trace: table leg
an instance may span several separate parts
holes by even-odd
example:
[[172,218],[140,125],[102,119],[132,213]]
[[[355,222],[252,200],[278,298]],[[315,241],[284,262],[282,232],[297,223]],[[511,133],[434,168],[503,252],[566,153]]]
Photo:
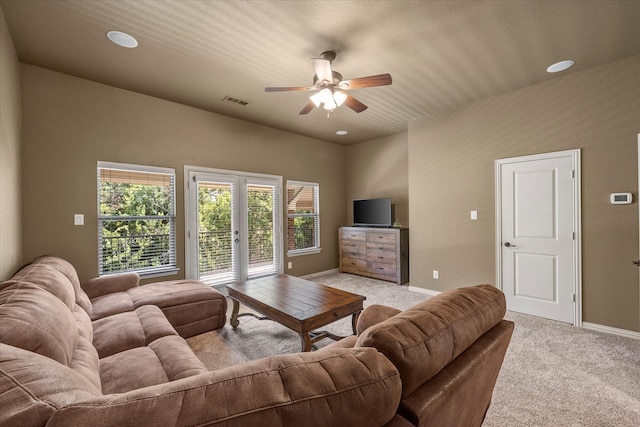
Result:
[[302,350],[303,352],[307,352],[311,351],[311,338],[309,332],[305,332],[303,333],[299,333],[300,339],[301,337],[302,346]]
[[231,300],[233,301],[233,307],[231,316],[230,320],[230,324],[234,330],[237,328],[239,324],[238,316],[239,310],[239,302],[235,300]]
[[358,319],[360,315],[361,311],[356,311],[358,312],[353,313],[352,318],[352,326],[353,334],[356,335],[357,335],[357,325]]

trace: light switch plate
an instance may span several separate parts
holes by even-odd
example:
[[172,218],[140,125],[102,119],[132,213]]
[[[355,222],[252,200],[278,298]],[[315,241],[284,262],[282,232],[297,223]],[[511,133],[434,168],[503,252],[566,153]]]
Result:
[[84,225],[84,214],[74,214],[74,225]]
[[470,215],[470,219],[473,220],[477,220],[478,216],[477,218],[477,211],[473,210],[472,210]]

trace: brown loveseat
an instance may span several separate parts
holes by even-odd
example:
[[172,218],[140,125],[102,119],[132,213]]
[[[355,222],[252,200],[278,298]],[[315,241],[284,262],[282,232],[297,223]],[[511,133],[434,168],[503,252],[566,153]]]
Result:
[[480,285],[454,290],[439,294],[402,312],[394,308],[377,305],[371,305],[364,310],[358,320],[357,329],[358,336],[351,336],[324,348],[345,348],[372,347],[383,353],[397,368],[402,380],[402,395],[394,425],[436,426],[441,427],[480,426],[490,405],[492,394],[514,327],[513,322],[505,320],[506,304],[504,294],[492,285]]
[[209,373],[175,329],[182,329],[185,335],[223,325],[227,301],[205,285],[182,281],[137,287],[136,277],[126,276],[91,280],[81,287],[75,270],[69,263],[58,258],[43,257],[24,267],[10,279],[0,284],[0,426],[169,426],[178,425],[263,426],[282,425],[329,426],[333,425],[368,426],[383,425],[393,418],[400,398],[400,376],[392,363],[374,349],[338,349],[319,352],[278,356]]
[[[117,299],[118,313],[91,320],[92,305],[67,262],[64,275],[44,262],[34,262],[0,285],[0,425],[60,426],[170,426],[174,425],[267,426],[477,426],[482,423],[514,325],[505,320],[505,296],[493,286],[483,285],[444,293],[403,312],[383,306],[369,306],[359,318],[357,336],[349,337],[315,352],[276,356],[208,372],[155,305],[143,305],[126,290]],[[127,304],[134,307],[131,311],[120,311]]]

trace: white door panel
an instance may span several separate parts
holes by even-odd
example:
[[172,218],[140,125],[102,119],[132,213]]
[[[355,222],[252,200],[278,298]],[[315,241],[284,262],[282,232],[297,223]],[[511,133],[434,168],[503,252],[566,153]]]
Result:
[[533,156],[517,159],[508,159],[497,162],[499,236],[500,248],[498,252],[500,271],[499,281],[506,296],[508,309],[515,311],[570,323],[575,321],[576,265],[575,223],[576,213],[575,195],[576,189],[574,156],[566,154],[557,156],[549,155]]

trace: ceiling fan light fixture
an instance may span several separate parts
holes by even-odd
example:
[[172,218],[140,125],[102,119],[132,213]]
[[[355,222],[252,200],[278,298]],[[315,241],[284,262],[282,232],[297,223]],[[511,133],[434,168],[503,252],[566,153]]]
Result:
[[333,97],[333,98],[335,102],[338,107],[342,105],[345,101],[347,99],[347,95],[343,92],[339,91],[335,91]]
[[337,109],[337,105],[332,96],[331,96],[327,98],[324,103],[324,109],[329,111],[333,111],[336,107]]
[[321,104],[323,101],[321,92],[318,92],[313,95],[309,97],[316,107],[319,108]]

